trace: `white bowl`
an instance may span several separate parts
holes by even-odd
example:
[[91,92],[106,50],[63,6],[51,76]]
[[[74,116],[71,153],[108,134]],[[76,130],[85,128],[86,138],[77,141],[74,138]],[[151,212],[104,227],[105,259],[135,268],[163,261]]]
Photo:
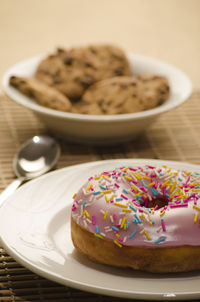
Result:
[[129,60],[134,74],[149,72],[164,76],[168,78],[171,91],[169,99],[162,105],[153,109],[135,113],[116,115],[107,115],[103,116],[78,114],[58,111],[41,106],[36,103],[30,98],[25,96],[9,85],[9,79],[11,75],[30,77],[33,75],[37,67],[43,56],[36,57],[20,62],[9,69],[5,74],[3,78],[3,87],[6,94],[15,102],[32,110],[53,134],[68,140],[84,143],[101,144],[110,144],[128,141],[135,138],[151,125],[159,115],[175,108],[183,103],[190,95],[192,91],[192,86],[188,77],[180,70],[172,66],[161,61],[135,54],[127,54]]

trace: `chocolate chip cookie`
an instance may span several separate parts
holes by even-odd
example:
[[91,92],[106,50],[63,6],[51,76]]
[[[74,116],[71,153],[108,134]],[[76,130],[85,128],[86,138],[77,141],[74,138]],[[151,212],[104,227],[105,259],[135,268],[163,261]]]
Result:
[[111,45],[91,45],[93,46],[70,48],[72,49],[57,49],[56,53],[53,54],[42,60],[37,69],[35,75],[36,78],[42,82],[56,89],[71,99],[79,99],[87,88],[98,81],[117,76],[131,76],[131,68],[124,52],[118,47]]
[[119,77],[115,77],[108,79],[100,81],[88,88],[82,97],[82,101],[72,106],[72,112],[78,112],[84,114],[118,114],[131,113],[138,112],[154,108],[159,105],[160,105],[168,98],[169,94],[169,87],[167,79],[161,76],[150,74],[140,74],[142,75],[129,77],[125,76]]
[[57,110],[64,111],[69,111],[71,107],[71,103],[67,97],[54,89],[38,81],[37,79],[12,76],[10,79],[10,85],[17,89],[18,90],[22,93],[33,99],[39,104],[46,107]]

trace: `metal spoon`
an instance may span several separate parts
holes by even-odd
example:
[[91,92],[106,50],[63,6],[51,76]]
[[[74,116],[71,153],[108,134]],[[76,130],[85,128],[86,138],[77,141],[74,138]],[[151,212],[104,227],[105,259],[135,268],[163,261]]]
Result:
[[7,198],[10,195],[24,182],[39,176],[47,172],[53,168],[57,161],[60,155],[60,148],[57,142],[53,138],[46,136],[35,136],[29,140],[24,144],[22,146],[14,158],[13,163],[14,172],[18,178],[11,183],[0,195],[0,207]]

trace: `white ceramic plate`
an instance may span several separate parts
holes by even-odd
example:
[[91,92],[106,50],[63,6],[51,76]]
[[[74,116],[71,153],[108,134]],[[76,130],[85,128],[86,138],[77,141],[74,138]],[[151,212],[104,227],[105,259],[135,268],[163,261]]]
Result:
[[78,165],[52,172],[46,175],[28,183],[23,186],[12,196],[6,201],[0,210],[0,225],[1,239],[4,247],[8,252],[12,256],[19,262],[31,270],[45,277],[62,284],[90,292],[127,298],[154,300],[169,300],[190,299],[200,298],[200,272],[177,274],[166,274],[160,275],[139,272],[129,269],[116,268],[94,263],[89,260],[75,250],[71,241],[70,232],[70,213],[72,202],[72,196],[89,176],[106,169],[109,169],[126,165],[135,165],[148,164],[155,165],[166,164],[171,167],[182,168],[192,171],[196,171],[200,172],[200,167],[184,163],[150,160],[121,159],[115,160],[102,161]]
[[126,141],[130,140],[134,138],[148,127],[161,114],[181,105],[190,95],[192,91],[192,86],[188,77],[181,71],[175,67],[158,60],[134,54],[127,55],[134,74],[139,74],[144,72],[153,73],[164,76],[168,78],[171,91],[169,99],[164,104],[153,109],[135,113],[116,115],[104,116],[77,114],[53,110],[39,105],[29,98],[23,95],[14,88],[9,86],[9,79],[11,75],[23,76],[28,77],[32,77],[42,57],[40,56],[23,61],[10,68],[5,74],[3,78],[3,87],[6,94],[13,100],[19,104],[28,108],[34,112],[42,121],[50,131],[65,139],[85,143],[94,143],[96,144],[107,143],[107,144]]

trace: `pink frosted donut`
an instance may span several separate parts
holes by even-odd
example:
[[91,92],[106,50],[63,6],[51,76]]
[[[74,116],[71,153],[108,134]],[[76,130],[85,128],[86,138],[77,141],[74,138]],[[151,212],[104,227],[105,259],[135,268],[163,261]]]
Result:
[[74,201],[71,213],[71,226],[72,239],[75,247],[90,258],[102,263],[120,266],[125,266],[153,272],[174,272],[200,269],[200,201],[199,197],[200,191],[200,177],[199,173],[175,170],[164,166],[156,167],[147,165],[142,167],[124,167],[115,169],[111,171],[105,171],[89,179],[74,196]]

